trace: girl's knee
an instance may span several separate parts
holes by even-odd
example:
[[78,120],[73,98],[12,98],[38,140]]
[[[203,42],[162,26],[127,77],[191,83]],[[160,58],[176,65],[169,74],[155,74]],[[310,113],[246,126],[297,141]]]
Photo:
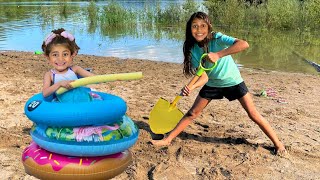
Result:
[[198,117],[201,113],[200,111],[198,112],[193,110],[189,110],[186,114],[186,116],[191,117],[189,118],[194,119]]

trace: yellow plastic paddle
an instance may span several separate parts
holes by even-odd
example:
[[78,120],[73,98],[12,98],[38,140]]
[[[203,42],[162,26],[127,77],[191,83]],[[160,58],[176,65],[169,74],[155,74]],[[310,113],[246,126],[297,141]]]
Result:
[[[172,103],[162,98],[159,99],[154,107],[150,113],[149,118],[149,125],[152,132],[156,134],[164,134],[173,130],[183,116],[184,115],[182,111],[178,109],[176,105],[179,100],[181,99],[182,95],[182,94],[177,95]],[[205,56],[209,55],[205,53],[201,57],[197,73],[196,74],[188,84],[187,86],[189,87],[191,86],[197,81],[204,71],[210,71],[214,68],[216,67],[217,63],[215,63],[209,68],[204,68],[202,64],[202,60]]]

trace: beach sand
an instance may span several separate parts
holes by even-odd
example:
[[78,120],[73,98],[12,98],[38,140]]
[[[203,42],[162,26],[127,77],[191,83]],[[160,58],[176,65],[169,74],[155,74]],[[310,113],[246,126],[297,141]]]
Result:
[[[253,97],[255,105],[259,111],[270,123],[277,133],[282,142],[289,148],[289,157],[285,158],[274,155],[272,143],[254,122],[250,120],[237,101],[228,102],[226,99],[213,101],[207,106],[202,115],[174,140],[171,146],[165,147],[155,147],[150,143],[151,137],[160,138],[151,133],[148,123],[149,113],[160,97],[172,101],[189,79],[182,74],[183,65],[178,64],[132,59],[121,59],[110,57],[103,57],[79,55],[75,58],[75,64],[93,69],[94,74],[102,74],[136,72],[143,72],[143,79],[131,81],[121,81],[92,85],[88,86],[99,91],[110,93],[122,97],[126,102],[128,106],[127,114],[131,117],[140,129],[139,139],[131,149],[133,156],[133,162],[122,174],[118,175],[114,179],[209,179],[320,179],[320,101],[319,97],[320,87],[320,76],[295,73],[290,73],[242,68],[241,73]],[[41,91],[43,75],[50,67],[43,55],[36,55],[30,52],[20,52],[8,51],[0,53],[0,102],[1,106],[0,113],[0,179],[37,179],[25,173],[21,158],[22,151],[30,144],[31,140],[29,133],[32,123],[24,114],[24,104],[33,95]],[[190,108],[199,90],[195,90],[191,96],[182,98],[177,105],[184,113]],[[277,93],[272,97],[264,97],[254,96],[267,88],[271,88]],[[278,102],[279,98],[285,99],[286,103]]]

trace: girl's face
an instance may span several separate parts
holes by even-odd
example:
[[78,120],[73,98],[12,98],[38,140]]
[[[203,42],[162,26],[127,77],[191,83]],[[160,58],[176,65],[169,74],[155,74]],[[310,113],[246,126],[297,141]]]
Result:
[[52,46],[51,52],[50,52],[48,57],[47,55],[47,59],[48,59],[50,64],[52,65],[55,70],[59,72],[63,72],[65,71],[72,65],[73,61],[73,57],[70,50],[63,45],[62,44],[59,44]]
[[207,36],[209,32],[207,31],[209,31],[209,27],[205,20],[196,18],[192,21],[191,26],[191,31],[192,35],[198,43],[199,42],[200,42],[204,40]]

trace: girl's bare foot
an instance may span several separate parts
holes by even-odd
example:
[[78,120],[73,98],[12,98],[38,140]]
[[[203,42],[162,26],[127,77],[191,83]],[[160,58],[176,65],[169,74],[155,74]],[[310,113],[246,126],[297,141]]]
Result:
[[289,154],[287,150],[286,151],[286,147],[282,144],[280,146],[276,147],[274,148],[276,148],[276,152],[274,153],[278,156],[283,157],[288,157]]
[[151,143],[156,146],[165,146],[170,145],[170,141],[166,140],[168,139],[163,139],[161,140],[152,140]]

